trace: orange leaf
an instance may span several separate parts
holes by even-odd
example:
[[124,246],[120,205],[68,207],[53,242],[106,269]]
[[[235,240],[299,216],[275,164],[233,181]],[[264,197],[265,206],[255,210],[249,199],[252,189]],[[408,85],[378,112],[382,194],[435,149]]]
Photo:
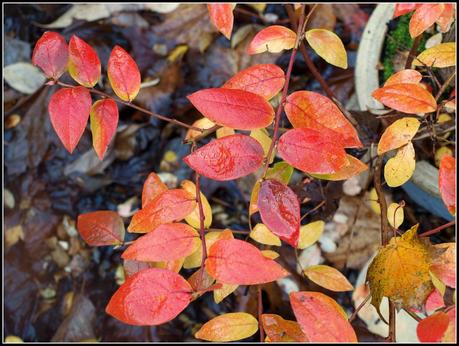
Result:
[[173,319],[186,308],[191,300],[191,287],[187,281],[179,275],[169,270],[154,268],[142,270],[126,279],[125,283],[119,288],[111,298],[106,308],[106,313],[127,324],[144,326],[159,325],[169,321]]
[[234,17],[233,16],[233,4],[207,4],[208,9],[210,18],[212,22],[219,31],[228,39],[230,39],[233,26]]
[[443,243],[434,245],[435,248],[441,249],[444,251],[441,255],[436,258],[430,268],[431,272],[446,285],[453,288],[456,288],[456,256],[455,258],[456,250],[456,243]]
[[185,224],[177,223],[159,225],[155,230],[139,238],[123,252],[121,258],[146,262],[163,261],[171,261],[186,257],[196,250],[199,244],[197,240],[199,237],[196,231],[191,227]]
[[142,193],[142,208],[144,208],[149,202],[153,200],[164,191],[168,190],[168,187],[164,184],[156,173],[151,172],[148,176],[144,183]]
[[283,88],[285,81],[285,76],[283,70],[275,64],[260,64],[258,65],[254,65],[239,72],[226,82],[222,87],[224,88],[245,90],[246,91],[251,92],[260,96],[267,100],[269,100],[277,94]]
[[408,83],[402,83],[393,85],[385,86],[376,90],[371,95],[386,106],[405,113],[412,114],[434,112],[438,108],[435,100],[431,93],[419,85]]
[[450,155],[444,155],[440,163],[439,172],[439,183],[438,181],[441,196],[443,201],[451,214],[455,215],[456,213],[456,162],[455,158]]
[[140,89],[141,78],[139,69],[135,61],[124,49],[119,46],[115,46],[112,51],[108,61],[107,70],[108,79],[113,90],[120,99],[131,102],[137,95]]
[[304,269],[304,274],[312,281],[318,285],[330,290],[337,292],[352,291],[353,287],[344,275],[336,269],[326,265],[314,265]]
[[115,101],[111,99],[104,99],[95,102],[92,106],[90,112],[90,122],[93,139],[93,146],[100,160],[102,160],[111,141],[116,132],[119,117],[117,105]]
[[332,130],[331,134],[339,137],[345,147],[362,147],[362,144],[355,129],[352,125],[345,117],[337,106],[328,98],[315,92],[303,91],[297,91],[287,97],[287,102],[285,106],[285,111],[289,120],[295,128],[299,128],[308,127],[320,131],[327,129]]
[[315,174],[328,174],[337,172],[349,163],[341,142],[334,138],[328,133],[322,133],[316,130],[308,128],[298,128],[286,131],[280,138],[278,145],[278,151],[281,157],[292,166],[304,172]]
[[261,318],[264,331],[271,341],[272,342],[307,342],[308,340],[302,331],[300,326],[297,322],[283,319],[281,316],[274,314],[262,314]]
[[296,40],[296,33],[289,29],[283,26],[277,25],[272,25],[262,30],[256,34],[249,45],[247,50],[248,54],[255,54],[262,53],[266,51],[273,53],[278,53],[285,49],[287,50],[293,48],[295,44]]
[[409,31],[412,38],[414,38],[420,35],[437,21],[442,14],[444,10],[444,4],[421,4],[416,10],[410,20],[409,27]]
[[294,314],[309,342],[357,342],[357,337],[351,325],[343,315],[343,310],[333,299],[319,292],[294,292],[290,294],[290,300]]
[[441,33],[442,32],[446,32],[449,30],[450,26],[454,19],[455,10],[453,4],[444,4],[444,9],[440,17],[436,21],[440,28]]
[[205,267],[209,274],[219,282],[225,284],[252,285],[257,284],[268,283],[289,275],[279,264],[272,260],[265,257],[258,248],[244,241],[235,239],[221,239],[211,246],[208,256],[205,262]]
[[250,314],[242,312],[238,312],[234,313],[229,313],[218,316],[205,323],[195,335],[196,338],[208,341],[219,341],[224,342],[241,340],[249,337],[256,333],[258,329],[258,321]]
[[203,115],[219,125],[242,130],[248,130],[266,127],[273,121],[274,111],[271,105],[262,97],[254,93],[242,90],[222,88],[213,88],[198,91],[188,96],[190,101]]
[[214,140],[185,157],[183,161],[194,170],[200,174],[214,180],[224,181],[236,179],[254,172],[262,163],[264,154],[261,145],[252,137],[240,134],[235,134]]
[[40,38],[35,45],[32,56],[32,64],[41,68],[47,77],[57,80],[67,69],[68,55],[68,47],[64,37],[56,32],[52,32],[46,31]]
[[368,166],[361,161],[351,155],[347,154],[348,164],[343,167],[338,171],[334,173],[330,174],[310,174],[312,176],[319,179],[335,181],[346,180],[363,172],[367,170]]
[[414,66],[421,66],[425,65],[431,67],[443,68],[457,65],[456,64],[456,42],[448,42],[446,43],[442,43],[432,47],[422,52],[413,62]]
[[91,96],[88,90],[83,87],[75,87],[71,88],[64,88],[59,90],[52,95],[48,107],[49,115],[53,127],[64,146],[70,153],[72,153],[84,132],[90,114],[91,104]]
[[449,318],[447,314],[443,312],[437,312],[432,315],[427,317],[420,321],[418,325],[416,330],[419,341],[424,342],[440,342],[448,327],[449,323]]
[[68,65],[69,73],[73,79],[81,85],[88,87],[92,87],[99,81],[101,74],[101,67],[99,58],[95,50],[88,44],[86,42],[75,35],[73,35],[70,40],[69,45],[69,58]]
[[[195,121],[192,125],[192,126],[203,129],[204,130],[212,128],[215,124],[215,123],[208,119],[204,117]],[[203,133],[197,130],[189,129],[187,132],[184,140],[187,141],[191,140],[198,136],[202,134]]]
[[419,4],[413,3],[398,3],[395,5],[395,9],[393,18],[396,18],[404,14],[414,11],[418,5]]
[[170,190],[164,191],[142,209],[137,212],[134,215],[128,228],[128,232],[139,233],[146,233],[152,231],[157,227],[162,224],[179,221],[186,217],[190,213],[191,213],[196,205],[195,199],[187,192],[181,189]]
[[379,141],[377,151],[378,155],[381,155],[387,152],[401,147],[409,143],[419,129],[420,123],[416,118],[406,117],[396,121],[386,128]]
[[307,31],[305,35],[306,39],[313,50],[321,57],[326,61],[331,64],[338,67],[345,69],[348,67],[347,58],[347,54],[344,46],[340,38],[336,34],[331,31],[324,29],[313,29]]
[[104,210],[106,211],[99,211],[80,214],[77,221],[77,228],[81,236],[86,243],[92,246],[117,245],[122,244],[124,240],[125,230],[123,221],[119,214],[113,211]]
[[388,86],[396,84],[407,83],[417,84],[421,82],[422,78],[422,74],[419,72],[415,70],[411,69],[406,69],[398,72],[394,74],[390,77],[387,80],[384,85],[385,87]]

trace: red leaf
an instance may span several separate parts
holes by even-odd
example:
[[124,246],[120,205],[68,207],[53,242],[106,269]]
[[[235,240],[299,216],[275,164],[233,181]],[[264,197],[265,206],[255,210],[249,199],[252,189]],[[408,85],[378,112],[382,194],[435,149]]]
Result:
[[331,298],[319,292],[294,292],[290,294],[290,300],[295,316],[307,338],[311,342],[358,342],[357,337],[351,325],[345,317],[343,316],[344,312],[340,306]]
[[174,272],[162,269],[153,268],[140,271],[127,279],[123,285],[115,292],[106,308],[106,312],[112,316],[125,323],[133,325],[160,325],[173,319],[186,308],[191,300],[191,288],[187,281],[182,277]]
[[89,44],[75,35],[73,35],[70,40],[69,45],[69,60],[68,65],[69,73],[73,79],[81,85],[88,87],[92,87],[99,81],[101,74],[101,68],[100,61],[96,52]]
[[443,201],[447,207],[451,214],[455,215],[456,213],[456,162],[455,158],[450,155],[444,155],[440,163],[439,172],[439,187],[441,196]]
[[445,306],[445,304],[442,296],[439,290],[435,288],[429,295],[426,300],[425,304],[425,308],[426,312],[430,313],[436,310]]
[[104,99],[96,102],[92,105],[90,113],[90,122],[93,139],[93,146],[100,160],[102,160],[111,141],[116,132],[119,117],[117,105],[115,101],[111,99]]
[[418,84],[406,83],[385,86],[376,90],[371,95],[386,106],[405,113],[412,114],[434,112],[438,108],[435,100],[431,93]]
[[444,9],[441,15],[437,20],[441,32],[445,32],[449,30],[450,25],[454,19],[455,10],[453,4],[444,4]]
[[296,247],[298,243],[300,223],[300,205],[296,194],[286,185],[278,181],[269,179],[262,182],[258,197],[257,205],[263,222],[269,229],[273,233],[294,247]]
[[119,46],[115,46],[112,51],[108,61],[107,72],[110,84],[116,95],[122,100],[132,102],[137,95],[140,89],[141,78],[139,69],[135,61],[124,49]]
[[398,72],[389,77],[385,83],[384,86],[394,85],[395,84],[408,83],[417,84],[421,82],[422,78],[422,74],[419,72],[415,70],[411,69],[406,69]]
[[266,283],[271,282],[289,275],[279,264],[272,260],[265,257],[258,248],[244,241],[235,239],[221,239],[211,246],[205,263],[205,267],[209,274],[219,282],[225,284],[249,285]]
[[254,172],[262,164],[264,152],[260,144],[253,138],[249,136],[240,134],[235,134],[218,139],[211,142],[200,148],[184,158],[183,161],[199,174],[215,180],[223,181],[236,179]]
[[281,136],[278,145],[278,149],[280,156],[292,166],[307,173],[320,174],[328,174],[337,172],[346,165],[348,164],[346,153],[343,148],[342,143],[338,141],[336,137],[332,137],[327,133],[322,133],[316,130],[308,128],[300,128],[287,131]]
[[420,321],[418,325],[416,330],[419,341],[424,342],[440,342],[448,327],[449,323],[449,318],[447,314],[443,312],[437,312]]
[[67,69],[68,53],[68,46],[63,36],[55,32],[46,31],[36,43],[32,56],[32,63],[42,69],[47,77],[57,80]]
[[337,106],[328,98],[315,92],[303,91],[299,91],[293,93],[287,97],[287,102],[285,106],[285,111],[288,118],[294,127],[299,128],[308,127],[322,132],[326,128],[335,132],[333,135],[338,137],[345,147],[362,147],[362,144],[355,129],[352,125],[345,117]]
[[142,208],[144,208],[148,203],[156,198],[160,194],[169,188],[164,184],[156,173],[151,172],[145,181],[143,186],[142,197]]
[[134,215],[128,228],[128,232],[139,233],[144,233],[152,231],[157,227],[162,224],[178,221],[180,221],[193,211],[196,205],[195,199],[187,192],[181,189],[174,189],[165,191],[159,195]]
[[170,261],[186,257],[192,253],[196,248],[198,236],[197,232],[191,227],[185,224],[177,223],[159,225],[155,230],[139,238],[131,245],[126,249],[122,255],[122,259],[127,259],[147,262]]
[[410,20],[409,27],[409,31],[412,38],[414,38],[420,35],[437,21],[442,14],[444,10],[444,4],[421,4],[416,10]]
[[274,111],[272,107],[263,97],[248,91],[223,88],[213,88],[198,91],[188,96],[191,103],[206,117],[217,124],[235,129],[248,130],[266,127],[273,121]]
[[67,150],[72,153],[79,141],[86,127],[90,112],[92,99],[89,91],[83,87],[75,87],[71,88],[63,88],[52,95],[48,107],[51,123],[59,138]]
[[122,219],[117,212],[106,210],[108,211],[99,211],[80,214],[77,221],[77,228],[81,236],[86,243],[92,246],[117,245],[122,244],[124,240],[125,230],[124,224]]
[[277,25],[273,25],[263,29],[257,33],[250,43],[247,50],[248,54],[255,54],[262,53],[266,51],[273,53],[278,53],[285,49],[290,49],[294,47],[296,40],[296,33],[284,26]]
[[208,9],[210,18],[212,22],[215,26],[226,38],[230,39],[233,26],[234,17],[233,16],[233,4],[207,4]]
[[222,87],[225,88],[243,90],[257,94],[267,100],[269,100],[277,94],[283,88],[285,81],[285,76],[283,70],[275,64],[258,64],[250,67],[239,72],[226,82]]
[[395,18],[407,13],[414,11],[418,5],[417,3],[399,3],[395,5],[395,9],[393,18]]

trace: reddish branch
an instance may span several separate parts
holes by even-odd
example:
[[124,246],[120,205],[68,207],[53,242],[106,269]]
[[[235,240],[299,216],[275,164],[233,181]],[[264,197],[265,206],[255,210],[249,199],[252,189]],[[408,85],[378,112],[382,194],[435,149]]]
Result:
[[414,59],[417,55],[417,51],[419,47],[421,39],[421,35],[418,35],[414,40],[413,44],[408,55],[405,66],[405,69],[411,69],[411,66]]
[[433,229],[420,234],[419,237],[424,237],[432,235],[437,233],[444,229],[445,229],[454,225],[455,225],[455,220],[449,222],[448,223]]
[[264,342],[265,338],[264,330],[263,327],[262,323],[262,319],[261,317],[263,313],[263,309],[262,292],[261,285],[259,285],[257,286],[258,312],[258,319],[260,335],[260,342]]

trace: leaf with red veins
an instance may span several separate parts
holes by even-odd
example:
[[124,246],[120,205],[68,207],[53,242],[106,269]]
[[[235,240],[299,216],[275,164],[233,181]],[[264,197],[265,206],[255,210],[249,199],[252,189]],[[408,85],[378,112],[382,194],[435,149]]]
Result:
[[47,77],[57,80],[67,69],[68,55],[68,47],[64,37],[56,32],[46,31],[37,42],[33,51],[32,58],[32,64],[41,68]]
[[69,73],[74,80],[85,87],[92,87],[99,81],[101,74],[101,66],[99,58],[95,50],[86,42],[75,35],[73,35],[70,40],[69,45],[69,58],[68,65]]
[[108,147],[116,132],[119,117],[117,103],[111,99],[103,99],[95,102],[91,108],[90,115],[90,120],[91,130],[93,137],[93,146],[100,160],[102,161]]
[[119,46],[115,46],[112,51],[108,61],[107,70],[108,78],[111,86],[116,95],[122,100],[130,102],[134,100],[140,90],[141,78],[139,69],[135,61],[124,49]]
[[78,215],[77,228],[81,236],[86,243],[92,246],[119,245],[124,242],[125,229],[123,221],[119,214],[113,211],[103,210],[105,211],[96,211]]

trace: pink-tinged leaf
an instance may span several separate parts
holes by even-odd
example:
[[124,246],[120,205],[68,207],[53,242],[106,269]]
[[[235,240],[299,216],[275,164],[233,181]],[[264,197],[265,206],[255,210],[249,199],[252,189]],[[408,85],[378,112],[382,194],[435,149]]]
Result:
[[449,310],[448,310],[446,314],[448,315],[449,321],[449,325],[442,339],[442,342],[447,342],[452,343],[456,342],[456,307],[454,306]]
[[298,245],[300,222],[300,205],[296,194],[286,185],[276,180],[269,179],[262,182],[258,197],[257,203],[261,218],[264,224],[274,234],[294,247]]
[[436,257],[430,267],[430,271],[442,282],[449,287],[456,288],[456,245],[453,241],[452,243],[447,243],[437,244],[433,246],[436,248],[441,250],[441,255]]
[[345,166],[335,173],[329,174],[310,174],[312,176],[319,179],[335,181],[346,180],[363,172],[367,170],[368,166],[361,161],[351,155],[347,155],[348,162]]
[[164,184],[156,173],[151,172],[148,176],[144,183],[143,187],[142,196],[142,208],[144,208],[149,202],[153,200],[164,191],[168,190],[168,187]]
[[216,124],[236,129],[245,130],[249,130],[266,127],[273,121],[274,111],[271,105],[262,97],[254,93],[242,90],[222,88],[212,88],[198,91],[188,96],[191,103],[206,117]]
[[95,50],[88,44],[86,42],[75,35],[73,35],[70,40],[69,45],[69,58],[68,65],[69,73],[73,79],[81,85],[88,87],[92,87],[99,81],[101,74],[101,66],[99,58]]
[[454,20],[454,16],[455,12],[453,4],[444,4],[444,9],[442,13],[438,19],[436,21],[440,28],[441,33],[442,32],[446,32],[450,29],[450,25]]
[[440,342],[446,331],[448,327],[449,323],[449,318],[447,314],[443,312],[437,312],[420,321],[418,325],[416,330],[419,341],[424,342]]
[[219,282],[225,284],[250,285],[268,283],[289,275],[290,274],[274,261],[265,257],[258,248],[244,241],[235,239],[221,239],[211,246],[205,263],[205,267],[209,274]]
[[334,343],[345,342],[358,342],[355,332],[345,316],[343,316],[344,311],[333,299],[319,292],[294,292],[290,294],[290,301],[296,318],[306,336],[310,342],[330,342]]
[[134,215],[128,228],[128,231],[134,233],[146,233],[152,231],[161,224],[169,223],[182,220],[184,218],[193,211],[196,205],[196,201],[189,193],[182,189],[174,189],[165,191],[159,195]]
[[310,128],[299,128],[286,131],[280,138],[278,145],[278,151],[281,157],[291,165],[296,168],[307,173],[318,174],[328,174],[335,173],[348,164],[347,156],[342,144],[337,138]]
[[417,84],[421,82],[422,78],[422,74],[419,72],[415,70],[411,69],[406,69],[398,72],[394,74],[390,77],[387,80],[384,85],[385,87],[388,86],[396,84],[406,83]]
[[244,90],[258,95],[267,100],[269,100],[282,90],[285,82],[285,75],[282,69],[276,65],[272,64],[258,64],[250,67],[239,72],[226,82],[222,87],[224,88]]
[[455,158],[450,155],[444,155],[440,163],[439,172],[439,188],[442,199],[444,203],[447,207],[450,213],[454,215],[456,214],[456,162]]
[[123,252],[122,257],[124,259],[136,260],[145,262],[170,261],[186,257],[196,250],[197,245],[199,245],[198,241],[199,237],[196,231],[191,227],[185,224],[177,223],[159,225],[155,230],[139,238]]
[[221,3],[221,4],[216,3],[214,4],[207,4],[208,9],[210,18],[215,27],[228,39],[230,39],[233,26],[234,19],[233,12],[233,4],[225,4]]
[[111,86],[117,96],[122,100],[132,102],[137,95],[140,89],[141,79],[140,72],[135,61],[124,49],[119,46],[115,46],[112,51],[108,61],[107,70],[108,78]]
[[410,20],[409,27],[409,31],[412,38],[414,38],[420,35],[431,26],[439,19],[442,14],[444,10],[444,4],[440,4],[421,4],[416,10]]
[[256,171],[263,161],[264,152],[262,146],[253,138],[249,136],[240,134],[235,134],[214,140],[195,151],[183,159],[185,163],[198,173],[211,179],[223,181],[236,179],[247,175]]
[[104,99],[96,102],[92,105],[90,112],[90,123],[93,140],[93,146],[100,160],[102,160],[112,139],[116,132],[119,117],[117,103],[111,99]]
[[64,88],[59,90],[52,95],[48,107],[49,115],[53,127],[64,146],[71,154],[79,142],[79,141],[86,127],[90,112],[92,100],[89,91],[83,87],[76,87],[72,88]]
[[437,106],[435,99],[431,93],[418,84],[418,85],[410,83],[402,83],[393,85],[385,86],[376,90],[371,95],[386,106],[405,113],[412,114],[433,112],[436,110]]
[[142,270],[147,269],[152,267],[149,263],[132,260],[124,260],[123,265],[125,276],[127,278],[133,275]]
[[247,54],[255,54],[262,53],[266,51],[272,53],[276,53],[280,52],[285,49],[286,50],[291,49],[294,47],[296,40],[296,33],[284,26],[277,25],[273,25],[263,29],[255,35],[248,47]]
[[92,246],[117,245],[122,244],[124,240],[125,230],[124,224],[122,219],[117,212],[106,210],[108,211],[99,211],[80,214],[77,221],[77,228],[81,236],[86,243]]
[[428,313],[430,313],[436,310],[445,306],[445,304],[442,296],[439,290],[435,288],[429,295],[426,300],[425,304],[425,308]]
[[56,32],[52,32],[46,31],[37,42],[33,51],[32,58],[32,63],[41,68],[47,77],[57,80],[67,69],[68,55],[68,47],[64,37]]
[[404,14],[411,12],[415,10],[419,4],[415,3],[399,3],[395,5],[395,9],[393,18],[396,18]]
[[153,268],[140,271],[127,279],[123,285],[115,292],[106,308],[106,313],[127,324],[145,326],[160,325],[173,319],[188,306],[191,300],[191,287],[185,279],[176,273],[164,269]]
[[350,122],[345,117],[338,107],[328,98],[315,92],[303,91],[297,91],[287,97],[287,102],[285,106],[285,111],[289,120],[295,128],[301,128],[307,127],[323,132],[325,128],[337,132],[334,135],[339,137],[345,147],[363,147],[359,139],[357,132]]

